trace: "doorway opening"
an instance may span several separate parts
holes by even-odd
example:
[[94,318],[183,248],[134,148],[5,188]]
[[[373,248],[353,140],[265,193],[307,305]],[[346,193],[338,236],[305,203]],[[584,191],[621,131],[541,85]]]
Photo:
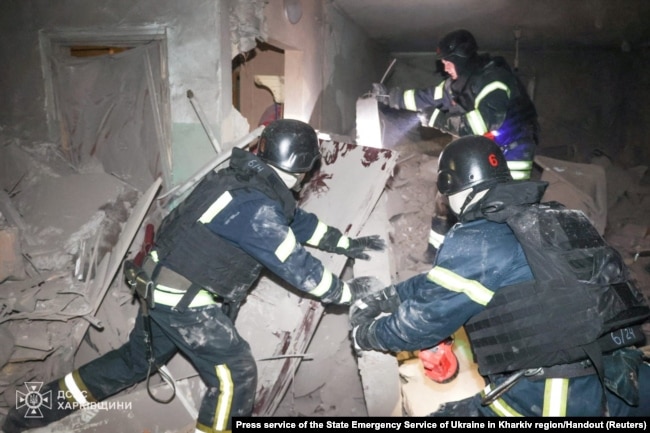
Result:
[[232,74],[233,106],[248,120],[250,127],[256,127],[284,117],[284,77],[285,51],[268,43],[259,43],[255,48],[234,58],[232,62]]
[[41,31],[40,36],[41,54],[44,71],[47,116],[50,139],[58,143],[62,154],[72,166],[80,170],[84,165],[100,163],[105,172],[112,173],[140,191],[145,191],[157,177],[162,177],[164,186],[171,184],[171,115],[167,63],[166,34],[164,29],[135,29],[128,32],[111,33],[76,31]]

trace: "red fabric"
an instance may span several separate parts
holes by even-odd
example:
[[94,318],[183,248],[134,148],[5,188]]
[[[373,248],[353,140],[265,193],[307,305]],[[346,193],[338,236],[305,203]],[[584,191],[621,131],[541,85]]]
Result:
[[421,350],[418,355],[423,364],[425,375],[437,383],[447,383],[455,378],[459,369],[458,360],[453,351],[453,340],[449,339],[432,348],[425,350]]

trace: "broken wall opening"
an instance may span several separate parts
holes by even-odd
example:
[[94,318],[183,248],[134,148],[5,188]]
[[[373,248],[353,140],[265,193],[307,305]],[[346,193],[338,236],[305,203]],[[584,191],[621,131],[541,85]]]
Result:
[[59,143],[61,154],[77,170],[91,170],[98,165],[107,173],[111,173],[142,192],[157,178],[161,177],[167,186],[171,182],[171,119],[167,64],[166,34],[164,29],[136,30],[111,33],[76,31],[43,31],[40,35],[41,52],[46,93],[46,108],[51,140]]
[[285,51],[268,43],[259,42],[256,47],[235,57],[232,61],[233,105],[248,121],[252,128],[284,117],[284,91]]

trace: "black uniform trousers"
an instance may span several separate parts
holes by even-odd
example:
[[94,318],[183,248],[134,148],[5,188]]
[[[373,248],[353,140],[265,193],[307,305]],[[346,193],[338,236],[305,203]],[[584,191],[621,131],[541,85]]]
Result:
[[[253,408],[257,381],[257,368],[248,343],[239,335],[232,322],[222,311],[219,304],[190,308],[181,313],[165,305],[156,304],[155,308],[149,310],[154,352],[157,365],[164,365],[178,351],[182,352],[196,369],[207,388],[200,407],[197,425],[207,431],[231,430],[231,416],[251,416]],[[79,375],[93,396],[100,401],[146,378],[148,368],[144,321],[148,319],[139,314],[134,328],[127,343],[80,368]]]

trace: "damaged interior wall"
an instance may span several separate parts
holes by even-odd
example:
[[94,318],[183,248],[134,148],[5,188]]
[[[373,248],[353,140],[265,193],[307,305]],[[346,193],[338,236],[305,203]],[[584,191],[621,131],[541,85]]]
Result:
[[[220,1],[193,0],[183,4],[171,1],[140,1],[136,6],[116,0],[89,3],[72,0],[55,6],[39,0],[10,0],[4,4],[0,20],[4,42],[0,48],[0,58],[6,66],[0,72],[0,95],[9,103],[0,108],[0,127],[4,135],[32,142],[57,142],[61,140],[55,104],[47,90],[47,78],[41,38],[49,32],[61,32],[91,37],[96,34],[124,37],[146,31],[164,34],[167,74],[162,78],[168,83],[169,107],[160,120],[173,155],[172,182],[177,183],[185,179],[216,153],[187,96],[188,89],[195,94],[221,147],[226,149],[237,139],[254,127],[232,107],[231,62],[238,54],[255,48],[257,40],[268,42],[285,51],[286,82],[293,84],[285,89],[285,117],[310,121],[314,127],[340,134],[349,134],[354,124],[354,105],[357,97],[368,89],[366,79],[387,63],[378,45],[374,44],[326,2],[303,1],[301,19],[292,25],[288,20],[282,2],[224,0]],[[161,137],[145,137],[151,141]],[[343,28],[347,33],[339,35]]]
[[[230,113],[221,109],[219,97],[224,76],[230,86],[229,68],[220,67],[220,55],[219,42],[223,39],[220,32],[224,24],[228,29],[228,5],[223,2],[194,1],[191,8],[173,1],[153,2],[141,2],[135,5],[118,1],[88,2],[73,1],[57,5],[40,1],[11,1],[4,4],[2,17],[3,39],[12,43],[2,44],[0,56],[9,66],[1,71],[3,99],[14,102],[3,107],[2,126],[5,132],[31,142],[59,142],[60,126],[51,122],[58,120],[55,103],[47,93],[47,81],[52,77],[44,76],[46,59],[43,52],[41,38],[54,31],[91,37],[94,33],[124,38],[144,30],[155,30],[165,34],[166,58],[162,59],[168,71],[164,78],[169,89],[170,111],[160,119],[167,133],[168,145],[177,149],[192,149],[196,159],[190,160],[197,167],[211,147],[186,98],[186,89],[191,89],[205,100],[205,110],[213,120],[219,137],[221,133],[221,125],[229,122],[216,122],[216,119],[229,119]],[[83,40],[79,38],[69,40],[69,45],[81,44]],[[157,140],[161,137],[142,137],[142,139]],[[230,132],[230,136],[226,135],[221,139],[231,139],[235,136]],[[96,120],[98,130],[102,118]],[[147,74],[143,67],[140,74]],[[206,41],[197,44],[196,40]],[[231,56],[227,53],[228,63]]]
[[[378,70],[385,69],[389,61],[388,55],[378,43],[372,41],[347,18],[328,2],[314,1],[295,2],[269,2],[265,9],[266,22],[269,43],[285,50],[285,117],[301,119],[322,131],[354,137],[355,113],[354,109],[357,98],[368,90],[371,82],[367,77],[374,77]],[[283,4],[296,3],[301,7],[302,16],[294,25],[289,22]]]

